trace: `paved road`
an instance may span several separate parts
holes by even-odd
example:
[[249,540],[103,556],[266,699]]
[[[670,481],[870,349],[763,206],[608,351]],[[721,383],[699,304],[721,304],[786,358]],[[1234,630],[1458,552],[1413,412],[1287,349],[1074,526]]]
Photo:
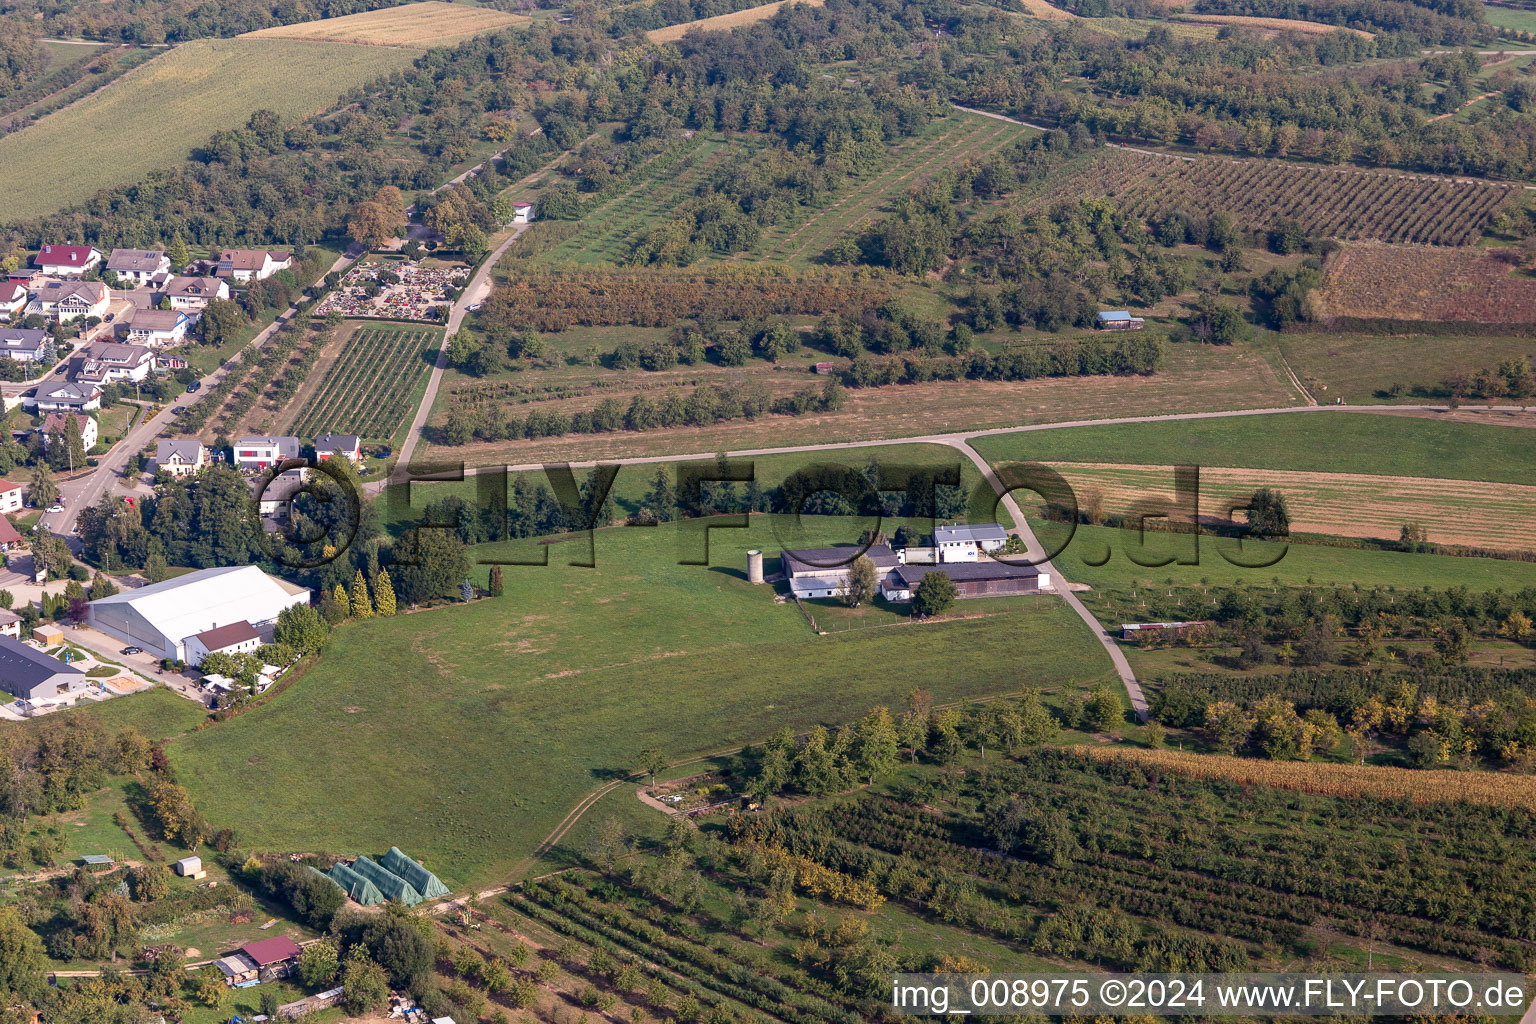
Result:
[[[491,292],[491,274],[497,262],[504,253],[530,225],[523,223],[514,226],[508,236],[487,256],[462,292],[451,311],[428,383],[398,454],[395,469],[388,481],[404,476],[426,422],[430,415],[443,373],[446,368],[451,339],[459,329],[470,306],[482,302]],[[381,490],[387,481],[376,481],[366,486],[366,490],[373,492]]]
[[[44,513],[41,524],[55,534],[70,535],[80,510],[96,503],[118,483],[122,483],[125,490],[133,488],[133,474],[128,472],[129,463],[168,426],[174,417],[173,406],[167,406],[158,413],[144,416],[106,455],[101,456],[95,473],[59,485],[66,502],[65,510],[59,513]],[[202,389],[196,393],[186,394],[176,400],[179,405],[190,405],[198,402],[242,360],[237,353],[224,364],[202,379]],[[290,306],[252,340],[245,352],[260,348],[284,325],[297,315],[297,306]],[[342,270],[357,255],[349,250],[316,278],[316,282],[323,280],[325,273]]]

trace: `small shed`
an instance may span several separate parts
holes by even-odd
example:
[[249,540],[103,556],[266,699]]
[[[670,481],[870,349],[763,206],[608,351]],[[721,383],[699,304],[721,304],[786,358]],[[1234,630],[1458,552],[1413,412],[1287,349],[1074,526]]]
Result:
[[180,876],[196,879],[202,879],[205,875],[200,857],[196,856],[190,856],[177,861],[174,867],[175,873]]
[[32,635],[34,640],[47,646],[63,643],[64,635],[62,630],[58,625],[51,624],[41,624],[33,628]]
[[1144,325],[1144,319],[1132,316],[1127,310],[1117,310],[1115,311],[1102,311],[1097,314],[1095,325],[1097,329],[1108,330],[1140,330]]
[[108,868],[112,867],[114,863],[114,859],[108,855],[85,855],[80,858],[83,865],[89,868],[95,869]]
[[834,365],[828,361],[817,361],[812,368],[812,372],[821,375],[831,375],[834,371]]

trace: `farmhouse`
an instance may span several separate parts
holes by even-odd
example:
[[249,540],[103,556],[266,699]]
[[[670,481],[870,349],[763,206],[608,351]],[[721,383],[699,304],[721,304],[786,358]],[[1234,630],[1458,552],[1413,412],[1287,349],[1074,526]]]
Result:
[[14,696],[30,702],[56,702],[62,698],[73,699],[86,685],[86,676],[84,672],[46,655],[20,640],[8,635],[0,635],[0,689]]
[[235,654],[240,653],[254,653],[261,645],[261,636],[249,622],[242,620],[194,635],[186,640],[186,663],[195,666],[201,665],[206,656],[213,653]]
[[29,291],[25,284],[21,282],[5,280],[0,282],[0,315],[9,316],[14,316],[22,312],[29,300]]
[[1141,330],[1144,326],[1144,320],[1138,317],[1134,317],[1127,311],[1102,311],[1097,314],[1095,325],[1096,329],[1107,330]]
[[866,556],[875,564],[877,584],[883,581],[899,564],[896,554],[887,544],[872,544],[866,551],[854,546],[813,549],[785,550],[781,551],[781,563],[792,592],[797,599],[836,597],[847,582],[849,567],[861,553]]
[[942,571],[953,581],[961,598],[1009,595],[1036,592],[1049,587],[1049,574],[1040,572],[1037,567],[988,560],[983,562],[959,563],[940,565],[901,565],[886,577],[881,588],[882,596],[890,602],[909,602],[919,582],[929,573]]
[[199,440],[160,439],[157,444],[156,463],[157,471],[164,471],[174,477],[191,476],[207,465],[207,451]]
[[34,362],[43,360],[50,350],[51,338],[46,332],[40,329],[0,328],[0,350],[6,357],[19,362]]
[[360,438],[356,435],[333,434],[327,433],[318,436],[315,440],[315,454],[317,462],[322,462],[334,457],[343,456],[356,465],[361,459]]
[[48,282],[38,293],[35,304],[40,314],[53,316],[60,324],[84,317],[102,317],[110,305],[110,291],[103,283],[72,280]]
[[77,381],[100,384],[118,381],[140,382],[147,378],[154,362],[154,353],[146,346],[105,342],[97,342],[88,347],[77,357],[71,361],[71,378]]
[[300,448],[298,438],[290,436],[247,436],[239,439],[234,446],[234,463],[237,469],[256,472],[276,467],[286,460],[299,458]]
[[88,451],[95,446],[98,438],[98,427],[95,419],[83,413],[75,413],[53,412],[46,417],[42,428],[45,446],[52,443],[51,439],[56,435],[61,438],[65,435],[68,421],[65,416],[73,416],[79,428],[84,448]]
[[240,282],[261,281],[280,271],[292,267],[293,261],[291,253],[243,249],[226,249],[221,252],[214,276]]
[[60,411],[75,411],[82,412],[98,410],[101,406],[102,389],[94,383],[71,381],[54,381],[40,384],[32,397],[23,399],[23,405],[34,406],[38,412],[43,414]]
[[113,272],[120,281],[126,281],[139,286],[148,285],[154,278],[170,273],[170,259],[164,252],[155,250],[127,249],[113,249],[106,260],[106,269]]
[[130,343],[155,347],[176,345],[183,341],[190,321],[186,313],[176,310],[163,310],[147,308],[135,308],[128,320],[126,338]]
[[23,506],[23,484],[7,481],[0,481],[0,514],[20,513]]
[[171,279],[165,289],[164,294],[169,300],[172,309],[190,314],[201,313],[211,299],[228,299],[230,294],[228,282],[212,277],[199,277],[177,276]]
[[936,528],[934,532],[935,547],[940,561],[946,563],[977,562],[981,554],[995,552],[1007,544],[1007,532],[999,524],[979,524],[975,525],[961,525]]
[[255,566],[235,566],[201,570],[163,582],[105,597],[90,603],[88,620],[95,628],[162,658],[187,661],[187,640],[222,626],[244,621],[263,632],[287,606],[309,603],[309,590],[268,575]]
[[56,277],[68,277],[79,278],[99,265],[102,258],[100,251],[90,246],[56,245],[43,245],[32,262],[42,273]]

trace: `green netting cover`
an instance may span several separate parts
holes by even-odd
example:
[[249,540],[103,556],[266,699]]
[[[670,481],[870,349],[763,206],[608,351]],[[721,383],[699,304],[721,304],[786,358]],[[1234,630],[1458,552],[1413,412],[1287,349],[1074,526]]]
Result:
[[392,846],[381,861],[382,867],[405,880],[425,899],[430,899],[450,895],[450,891],[434,874],[405,854],[397,847]]
[[328,877],[339,885],[355,901],[367,907],[385,902],[385,897],[374,883],[345,864],[339,862],[330,869]]
[[374,883],[387,899],[397,900],[409,906],[414,906],[422,901],[422,897],[407,881],[364,856],[358,856],[352,866],[353,870]]

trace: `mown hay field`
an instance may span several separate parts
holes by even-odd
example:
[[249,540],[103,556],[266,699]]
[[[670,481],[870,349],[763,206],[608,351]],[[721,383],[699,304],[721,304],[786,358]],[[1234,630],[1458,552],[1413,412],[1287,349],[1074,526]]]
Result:
[[326,19],[267,28],[245,34],[240,38],[309,40],[381,46],[427,47],[452,43],[483,33],[528,24],[530,18],[496,10],[437,0],[420,2]]
[[1339,317],[1417,321],[1469,321],[1483,323],[1528,323],[1536,320],[1536,278],[1516,269],[1489,249],[1476,247],[1452,248],[1362,243],[1343,247],[1326,260],[1324,282],[1318,292],[1323,318]]
[[1260,785],[1335,797],[1365,796],[1388,799],[1404,799],[1417,803],[1474,803],[1500,807],[1536,810],[1536,777],[1502,773],[1407,769],[1384,766],[1309,762],[1282,762],[1209,754],[1192,754],[1127,746],[1091,747],[1084,745],[1072,749],[1095,760],[1127,761],[1197,778],[1223,778],[1246,785]]
[[[547,552],[549,564],[506,567],[506,596],[342,626],[302,681],[264,705],[170,744],[170,758],[211,821],[235,827],[253,848],[367,852],[398,844],[426,862],[453,887],[505,880],[586,794],[633,768],[639,751],[652,745],[677,760],[761,740],[781,728],[854,720],[875,705],[899,706],[913,687],[926,687],[940,703],[1015,691],[1025,685],[1089,684],[1112,676],[1108,659],[1081,621],[1055,597],[1021,598],[1011,613],[925,625],[883,627],[818,637],[793,605],[775,604],[773,589],[745,580],[746,550],[778,551],[777,536],[767,517],[753,517],[751,529],[711,530],[708,566],[678,564],[703,543],[674,525],[597,531],[594,569],[566,564],[589,550],[581,540],[547,546],[531,541],[472,548],[474,558],[529,561]],[[824,539],[857,540],[858,522],[834,524]],[[474,574],[484,586],[489,566],[480,564]]]
[[824,5],[825,0],[781,0],[773,3],[734,12],[652,30],[646,33],[647,38],[653,43],[665,43],[679,40],[690,31],[725,31],[770,19],[782,8],[792,3],[801,3],[807,6],[819,7]]
[[129,72],[106,87],[28,127],[0,139],[0,165],[6,169],[7,188],[0,190],[0,223],[38,217],[89,199],[99,190],[141,180],[151,172],[176,165],[219,129],[243,125],[251,113],[262,108],[274,110],[289,124],[328,108],[345,92],[376,77],[411,64],[417,53],[403,49],[283,40],[203,39],[182,44]]
[[1078,16],[1043,0],[1021,0],[1022,6],[1029,15],[1042,20],[1059,21],[1075,20]]
[[1366,39],[1374,38],[1373,32],[1296,19],[1230,15],[1196,14],[1175,14],[1170,16],[1176,20],[1201,24],[1224,25],[1263,30],[1271,32],[1297,32],[1307,34],[1324,35],[1339,31],[1346,31]]
[[[1257,487],[1274,487],[1286,496],[1293,532],[1364,538],[1395,539],[1405,523],[1422,525],[1432,542],[1505,550],[1536,550],[1536,487],[1420,477],[1338,473],[1306,473],[1271,470],[1204,467],[1200,474],[1200,513],[1203,518],[1232,519],[1231,509],[1244,504]],[[1142,501],[1174,500],[1173,466],[1054,463],[1054,467],[1076,491],[1080,504],[1093,492],[1099,493],[1107,513],[1128,513]]]

